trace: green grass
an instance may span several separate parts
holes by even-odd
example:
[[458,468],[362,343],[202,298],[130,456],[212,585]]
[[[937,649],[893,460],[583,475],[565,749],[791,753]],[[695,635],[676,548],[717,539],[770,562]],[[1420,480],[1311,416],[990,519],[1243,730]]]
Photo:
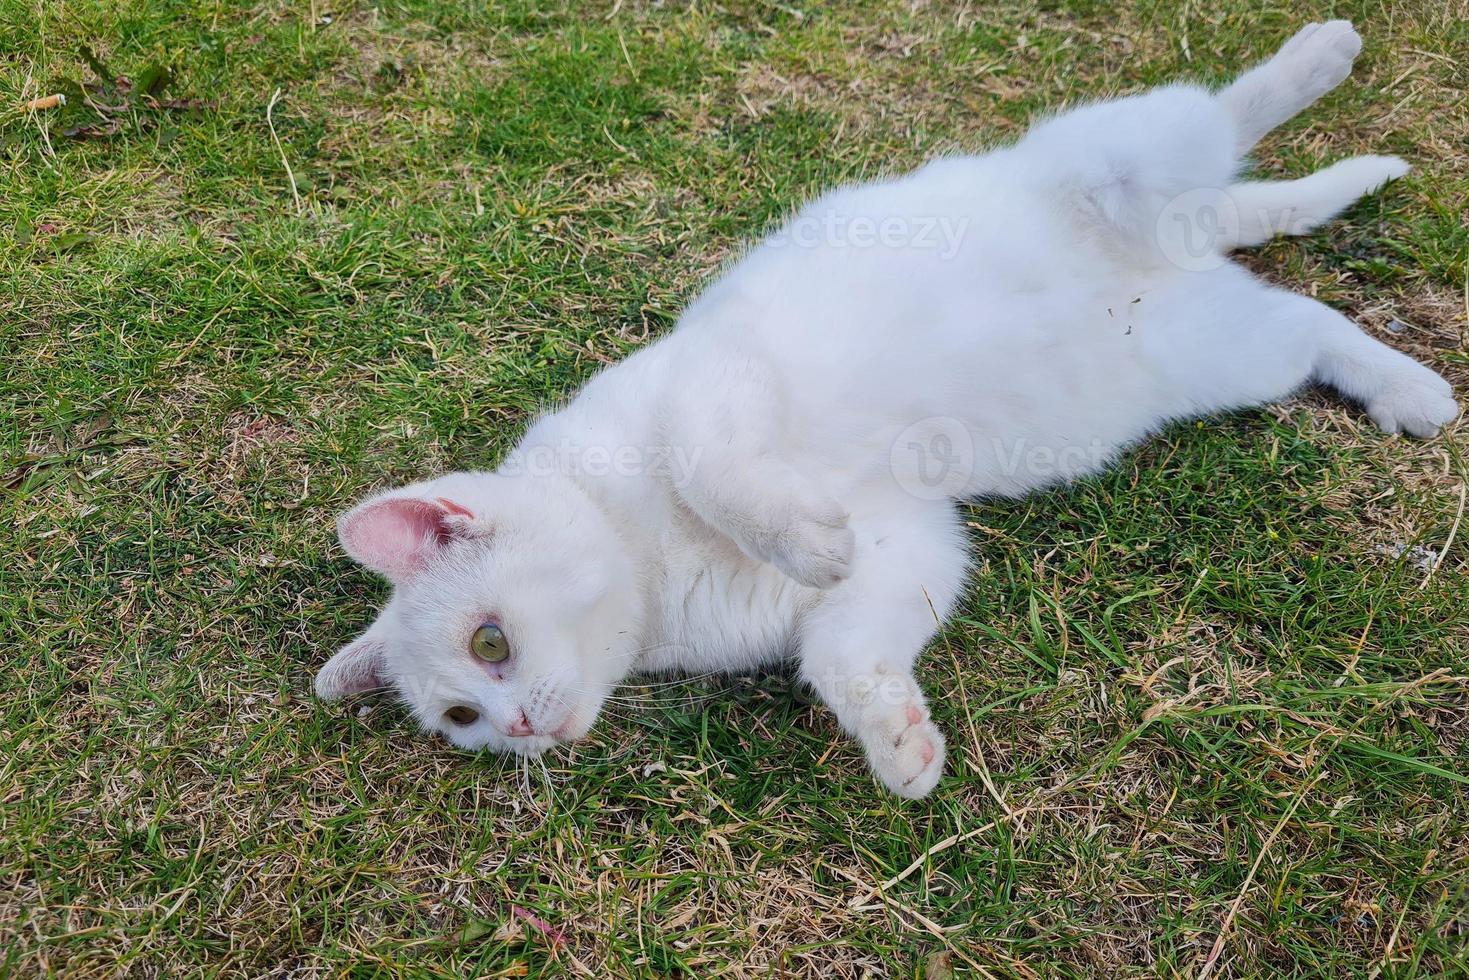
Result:
[[[0,974],[779,976],[1196,976],[1223,929],[1215,976],[1463,976],[1469,963],[1469,521],[1430,579],[1420,561],[1448,540],[1466,477],[1464,425],[1428,444],[1382,438],[1353,409],[1313,393],[1280,408],[1172,428],[1103,477],[1026,501],[971,508],[978,568],[969,598],[924,661],[951,749],[951,773],[925,802],[884,796],[826,713],[784,675],[639,689],[578,748],[549,759],[549,780],[423,737],[388,703],[325,707],[309,696],[313,670],[368,620],[384,592],[337,550],[332,517],[367,489],[452,467],[491,465],[534,410],[658,333],[739,244],[819,187],[1011,137],[1040,109],[1186,75],[1219,82],[1314,16],[1352,16],[1368,43],[1353,80],[1261,148],[1261,171],[1294,175],[1353,152],[1401,152],[1417,172],[1310,239],[1275,242],[1248,261],[1265,276],[1329,301],[1469,389],[1466,311],[1469,11],[1460,0],[1320,4],[1085,2],[821,4],[529,4],[44,0],[0,5],[0,230],[0,414],[0,629],[9,668],[0,678]],[[154,64],[176,70],[158,108],[135,96],[97,139],[66,136],[95,117],[81,103],[28,117],[12,107],[93,76],[82,46],[136,81]],[[562,930],[554,943],[512,909]],[[868,891],[925,858],[880,898]]]

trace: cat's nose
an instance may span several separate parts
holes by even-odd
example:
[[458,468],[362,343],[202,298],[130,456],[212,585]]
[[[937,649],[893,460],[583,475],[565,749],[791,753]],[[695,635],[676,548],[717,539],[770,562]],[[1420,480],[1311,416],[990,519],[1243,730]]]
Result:
[[525,711],[521,709],[517,719],[512,723],[507,732],[510,736],[527,736],[536,734],[530,723]]

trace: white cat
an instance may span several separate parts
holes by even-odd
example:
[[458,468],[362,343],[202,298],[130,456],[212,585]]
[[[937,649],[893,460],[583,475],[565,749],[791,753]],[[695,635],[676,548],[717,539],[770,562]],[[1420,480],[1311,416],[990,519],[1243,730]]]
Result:
[[1345,20],[1306,26],[1273,57],[1218,93],[1183,85],[1084,107],[1041,123],[1016,145],[979,156],[941,158],[902,178],[839,189],[806,206],[781,233],[752,249],[686,310],[674,332],[593,379],[568,406],[538,420],[496,473],[458,472],[372,497],[341,517],[340,540],[351,557],[390,579],[395,591],[376,622],[321,669],[316,688],[323,698],[392,685],[423,725],[461,746],[534,754],[585,735],[612,689],[631,674],[659,671],[739,671],[788,658],[859,741],[877,777],[896,794],[920,798],[937,784],[945,747],[912,674],[915,659],[954,604],[966,574],[966,541],[953,501],[1023,493],[1099,469],[1119,451],[1172,420],[1274,401],[1315,380],[1359,402],[1383,430],[1427,437],[1458,415],[1449,385],[1431,370],[1371,338],[1326,305],[1262,283],[1223,256],[1230,249],[1312,229],[1408,167],[1395,157],[1355,157],[1296,181],[1234,182],[1243,156],[1263,136],[1346,78],[1361,41]]

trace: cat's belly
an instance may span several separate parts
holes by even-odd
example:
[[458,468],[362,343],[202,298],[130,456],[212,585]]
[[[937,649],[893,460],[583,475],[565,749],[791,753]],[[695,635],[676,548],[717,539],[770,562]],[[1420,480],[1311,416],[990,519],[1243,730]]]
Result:
[[884,348],[864,361],[885,366],[861,385],[857,375],[817,383],[793,382],[797,436],[786,455],[808,464],[832,494],[844,501],[867,488],[897,490],[925,499],[1017,496],[1102,470],[1122,451],[1168,420],[1197,411],[1196,380],[1168,369],[1197,338],[1199,325],[1176,313],[1179,303],[1158,281],[1119,290],[1118,295],[1147,294],[1147,301],[1069,295],[1033,297],[1035,309],[1013,294],[1002,326],[985,314],[947,311],[944,321],[915,324],[900,336],[908,346]]
[[692,673],[737,671],[777,662],[793,655],[796,626],[800,616],[821,594],[797,583],[771,565],[748,558],[730,540],[705,528],[685,525],[669,532],[665,544],[664,575],[643,638],[643,651],[636,662],[639,672],[675,672]]

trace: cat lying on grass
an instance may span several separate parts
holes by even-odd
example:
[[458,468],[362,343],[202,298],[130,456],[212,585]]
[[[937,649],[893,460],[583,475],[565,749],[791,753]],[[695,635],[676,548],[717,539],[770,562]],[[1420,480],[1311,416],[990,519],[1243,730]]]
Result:
[[373,625],[323,666],[315,686],[324,699],[390,685],[425,727],[461,746],[534,755],[587,734],[609,693],[630,674],[744,670],[789,659],[864,749],[875,776],[897,795],[924,797],[941,777],[945,744],[913,675],[914,661],[960,594],[968,558],[955,501],[1020,494],[1091,472],[1169,421],[1278,400],[1314,380],[1361,404],[1381,429],[1427,438],[1458,414],[1450,388],[1436,373],[1368,336],[1329,306],[1260,282],[1224,257],[1229,250],[1311,230],[1409,168],[1395,157],[1357,156],[1295,181],[1237,182],[1243,156],[1263,136],[1346,78],[1361,42],[1345,20],[1306,26],[1273,57],[1218,93],[1183,84],[1077,109],[1038,124],[1017,145],[978,156],[940,158],[906,176],[835,190],[799,212],[784,230],[751,250],[689,306],[672,333],[594,378],[569,405],[538,420],[497,472],[459,472],[376,495],[340,518],[340,539],[348,555],[392,582],[393,594]]

